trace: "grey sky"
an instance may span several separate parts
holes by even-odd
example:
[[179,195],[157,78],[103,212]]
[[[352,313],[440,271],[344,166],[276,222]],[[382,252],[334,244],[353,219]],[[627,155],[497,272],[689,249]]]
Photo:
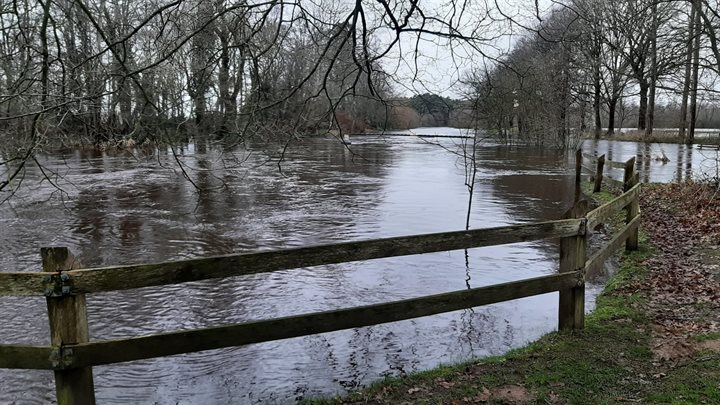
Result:
[[[418,42],[418,36],[406,35],[383,62],[384,68],[395,75],[394,89],[399,95],[410,96],[414,94],[429,92],[451,97],[461,97],[464,89],[459,80],[474,68],[493,63],[493,59],[498,57],[509,51],[517,38],[528,33],[519,26],[537,23],[535,3],[531,1],[514,0],[491,3],[480,1],[467,1],[463,17],[457,20],[457,25],[462,34],[477,38],[470,43],[457,40],[449,40],[424,34]],[[425,0],[420,3],[441,18],[451,15],[450,1],[436,0]],[[554,3],[548,0],[539,2],[541,16],[547,13]]]

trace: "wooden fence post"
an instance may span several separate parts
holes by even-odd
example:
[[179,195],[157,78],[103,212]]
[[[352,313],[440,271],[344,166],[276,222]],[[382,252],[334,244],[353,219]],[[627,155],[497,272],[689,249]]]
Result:
[[[631,157],[625,164],[623,191],[627,191],[639,183],[639,176],[635,169],[635,157]],[[639,213],[639,192],[637,196],[629,205],[626,211],[626,223],[630,223]],[[626,241],[626,251],[634,251],[638,249],[638,229],[635,229],[628,237]]]
[[574,201],[576,202],[580,200],[582,194],[581,189],[582,164],[582,150],[578,149],[576,152],[575,171],[575,194]]
[[593,192],[600,192],[601,190],[601,186],[603,178],[603,173],[605,160],[605,156],[604,154],[598,158],[597,162],[597,166],[594,187]]
[[[584,325],[585,286],[583,281],[576,286],[570,289],[559,291],[559,330],[578,329],[582,329]],[[584,231],[583,235],[571,236],[560,239],[560,273],[576,271],[584,268],[586,257],[586,237]],[[575,205],[565,214],[565,218],[583,218],[587,210],[587,203],[584,199],[575,203]]]
[[[69,289],[70,281],[61,271],[81,268],[80,264],[66,247],[41,248],[43,271],[58,273],[52,277],[55,288],[46,290],[48,313],[52,345],[60,348],[58,361],[62,364],[65,346],[89,341],[89,336],[85,294],[72,295]],[[58,370],[54,372],[58,405],[87,404],[91,405],[95,404],[94,386],[91,366],[66,370]]]

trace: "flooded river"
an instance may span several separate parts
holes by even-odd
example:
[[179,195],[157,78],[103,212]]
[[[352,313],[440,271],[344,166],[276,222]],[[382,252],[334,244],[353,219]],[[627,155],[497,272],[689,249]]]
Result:
[[[139,263],[463,229],[467,207],[466,167],[456,153],[461,140],[366,136],[352,137],[349,149],[333,139],[312,139],[289,145],[280,162],[279,151],[236,146],[222,147],[193,142],[174,149],[114,153],[74,150],[42,157],[47,169],[56,174],[61,192],[32,169],[27,173],[25,188],[0,209],[0,271],[39,271],[41,246],[68,246],[86,266]],[[292,403],[298,399],[339,394],[386,376],[403,374],[475,357],[498,354],[522,345],[554,329],[557,321],[557,294],[548,294],[516,301],[401,322],[240,347],[93,368],[98,403]],[[220,280],[88,296],[91,339],[105,339],[212,326],[409,298],[555,273],[557,269],[557,241],[542,241],[470,250],[467,260],[463,251],[457,251],[308,268]],[[470,225],[478,228],[556,219],[570,206],[573,182],[572,168],[566,154],[550,150],[486,144],[477,151],[478,168]],[[49,336],[44,299],[0,298],[0,343],[48,344]],[[0,370],[0,403],[34,404],[51,402],[55,396],[51,372]],[[638,152],[630,146],[585,143],[586,150],[611,151],[618,161]],[[175,160],[176,156],[193,182],[185,180]],[[592,283],[589,294],[591,301],[601,286]]]
[[[599,155],[605,154],[607,159],[623,162],[632,157],[636,157],[637,167],[643,182],[668,182],[690,180],[710,180],[720,178],[720,151],[716,146],[710,147],[702,147],[698,145],[689,146],[677,144],[663,144],[655,143],[649,144],[630,142],[599,140],[600,141],[586,140],[582,145],[583,152]],[[612,170],[611,176],[622,181],[622,169]],[[664,155],[668,158],[669,162],[663,162],[659,159]],[[702,143],[702,138],[697,141]]]

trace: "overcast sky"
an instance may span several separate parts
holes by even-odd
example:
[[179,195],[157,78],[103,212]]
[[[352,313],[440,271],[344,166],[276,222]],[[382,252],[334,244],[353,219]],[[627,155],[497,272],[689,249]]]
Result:
[[[480,1],[466,1],[467,6],[462,18],[455,24],[463,34],[475,36],[479,40],[468,43],[456,40],[452,41],[423,34],[418,42],[418,35],[408,34],[402,37],[400,42],[383,61],[383,67],[395,77],[396,81],[393,87],[398,95],[411,96],[415,94],[428,92],[455,98],[462,96],[464,88],[459,81],[474,68],[480,68],[487,64],[492,64],[493,60],[510,50],[516,39],[528,33],[519,25],[532,25],[538,23],[534,2],[518,0],[508,1],[498,0],[497,4]],[[450,13],[450,2],[446,0],[421,0],[420,4],[425,12],[429,10],[446,21]],[[539,2],[540,16],[546,15],[553,3],[548,0]],[[509,16],[512,20],[503,16]]]

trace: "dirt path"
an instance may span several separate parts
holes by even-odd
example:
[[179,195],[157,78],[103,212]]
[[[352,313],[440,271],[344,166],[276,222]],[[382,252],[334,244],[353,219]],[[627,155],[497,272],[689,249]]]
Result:
[[647,186],[643,191],[642,198],[644,228],[656,250],[656,255],[648,261],[649,277],[636,288],[647,291],[648,298],[647,309],[652,321],[653,349],[656,359],[671,367],[682,365],[696,352],[703,349],[719,349],[720,342],[720,194],[716,194],[716,190],[707,186],[690,184],[680,185]]

